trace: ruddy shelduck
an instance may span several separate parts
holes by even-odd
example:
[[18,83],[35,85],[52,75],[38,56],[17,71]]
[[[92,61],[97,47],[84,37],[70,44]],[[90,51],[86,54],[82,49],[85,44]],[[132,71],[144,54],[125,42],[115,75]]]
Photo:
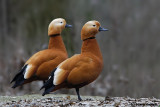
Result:
[[37,80],[43,80],[43,81],[48,79],[48,77],[53,70],[54,69],[63,61],[68,58],[68,55],[64,44],[62,39],[61,34],[62,30],[67,27],[73,27],[70,25],[66,24],[66,23],[65,19],[61,18],[56,18],[58,19],[54,19],[49,25],[48,30],[48,35],[50,38],[49,42],[48,49],[40,51],[36,53],[31,57],[30,58],[24,65],[17,75],[16,74],[11,83],[14,82],[16,83],[12,86],[12,88],[16,88],[16,87],[24,84],[27,83]]
[[62,88],[75,88],[79,100],[82,100],[79,93],[79,88],[80,88],[92,82],[98,77],[102,70],[103,64],[103,60],[101,52],[97,42],[95,38],[95,35],[100,31],[106,31],[109,29],[105,29],[101,27],[100,28],[100,23],[97,21],[88,21],[83,27],[81,31],[81,38],[83,41],[82,47],[81,50],[81,54],[77,54],[59,64],[57,68],[51,73],[51,75],[47,81],[42,87],[41,89],[45,88],[45,90],[43,94],[42,95],[48,94],[52,91],[55,91]]

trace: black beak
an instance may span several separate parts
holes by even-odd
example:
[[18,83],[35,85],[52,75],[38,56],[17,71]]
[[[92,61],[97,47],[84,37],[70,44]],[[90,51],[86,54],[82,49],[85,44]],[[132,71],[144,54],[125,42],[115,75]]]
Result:
[[109,30],[101,27],[100,28],[99,26],[99,31],[107,31]]
[[67,24],[66,23],[65,28],[71,28],[73,26],[68,24]]

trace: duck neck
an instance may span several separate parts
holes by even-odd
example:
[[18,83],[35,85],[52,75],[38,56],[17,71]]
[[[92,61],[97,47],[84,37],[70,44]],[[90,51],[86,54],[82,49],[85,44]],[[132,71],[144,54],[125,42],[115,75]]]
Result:
[[93,39],[87,39],[83,41],[81,51],[82,54],[86,53],[90,53],[100,58],[101,59],[102,59],[102,55],[98,44],[95,38],[91,38]]
[[59,34],[60,35],[56,35],[50,36],[49,45],[48,44],[48,49],[57,49],[62,51],[66,53],[67,53],[66,50],[65,46],[62,39],[61,35]]

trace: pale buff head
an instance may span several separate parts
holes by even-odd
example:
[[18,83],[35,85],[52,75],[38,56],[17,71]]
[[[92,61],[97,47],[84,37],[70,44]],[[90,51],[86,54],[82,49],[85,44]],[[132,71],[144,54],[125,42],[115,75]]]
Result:
[[100,27],[100,23],[98,21],[92,20],[94,21],[89,21],[82,27],[81,34],[81,39],[84,40],[91,37],[95,37],[96,34],[100,31],[106,31],[109,29],[105,29]]
[[66,19],[60,18],[56,18],[58,19],[54,19],[49,25],[48,30],[48,34],[49,36],[59,34],[61,34],[62,30],[66,27],[72,27],[72,26],[67,24],[65,20]]

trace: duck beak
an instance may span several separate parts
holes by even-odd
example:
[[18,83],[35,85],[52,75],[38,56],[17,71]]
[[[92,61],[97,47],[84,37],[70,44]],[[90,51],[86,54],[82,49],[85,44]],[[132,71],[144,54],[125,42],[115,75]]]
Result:
[[107,31],[109,30],[101,27],[100,28],[99,26],[99,31]]
[[66,23],[65,28],[71,28],[73,26],[68,24],[67,24]]

